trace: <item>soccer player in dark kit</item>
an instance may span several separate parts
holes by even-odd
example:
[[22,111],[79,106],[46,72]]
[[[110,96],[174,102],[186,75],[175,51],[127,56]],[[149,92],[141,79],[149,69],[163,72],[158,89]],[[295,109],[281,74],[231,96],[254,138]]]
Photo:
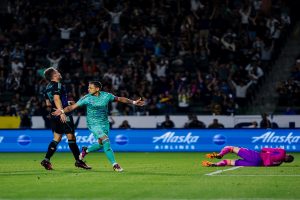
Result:
[[[69,147],[72,152],[75,159],[75,166],[80,168],[87,169],[91,169],[91,167],[87,165],[83,161],[79,159],[80,152],[78,146],[76,142],[76,138],[74,134],[75,132],[75,126],[71,114],[63,114],[57,117],[51,115],[51,125],[52,131],[54,136],[48,147],[48,150],[46,154],[44,159],[42,160],[41,165],[47,170],[53,170],[52,165],[50,159],[56,151],[58,143],[61,141],[63,134],[67,134],[66,135],[68,139],[68,143]],[[44,74],[45,78],[49,81],[44,94],[46,101],[47,106],[51,107],[52,113],[56,109],[62,109],[68,106],[67,93],[64,87],[61,83],[62,77],[58,70],[52,67],[45,70]]]

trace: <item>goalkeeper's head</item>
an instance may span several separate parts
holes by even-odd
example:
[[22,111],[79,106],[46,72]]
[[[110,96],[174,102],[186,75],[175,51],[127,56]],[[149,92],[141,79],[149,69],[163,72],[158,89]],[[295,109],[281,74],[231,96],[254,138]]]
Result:
[[284,162],[288,162],[287,163],[293,162],[294,158],[292,155],[287,154],[285,157]]

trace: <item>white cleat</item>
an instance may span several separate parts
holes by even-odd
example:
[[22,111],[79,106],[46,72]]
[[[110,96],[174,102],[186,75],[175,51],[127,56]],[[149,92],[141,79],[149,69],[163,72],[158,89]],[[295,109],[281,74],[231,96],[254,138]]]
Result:
[[124,171],[123,168],[121,168],[119,164],[114,164],[113,166],[113,170],[117,172],[121,172]]

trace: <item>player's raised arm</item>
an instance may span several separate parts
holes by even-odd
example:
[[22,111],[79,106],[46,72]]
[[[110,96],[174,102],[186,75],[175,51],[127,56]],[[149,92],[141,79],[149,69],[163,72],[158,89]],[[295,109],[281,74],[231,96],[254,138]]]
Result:
[[142,100],[142,98],[140,98],[137,100],[132,100],[125,97],[116,97],[116,101],[124,103],[131,104],[139,106],[143,106],[145,105],[145,101]]
[[61,115],[62,114],[68,113],[74,110],[79,107],[76,103],[72,105],[70,105],[68,106],[63,109],[56,109],[56,111],[51,113],[52,115],[57,116]]

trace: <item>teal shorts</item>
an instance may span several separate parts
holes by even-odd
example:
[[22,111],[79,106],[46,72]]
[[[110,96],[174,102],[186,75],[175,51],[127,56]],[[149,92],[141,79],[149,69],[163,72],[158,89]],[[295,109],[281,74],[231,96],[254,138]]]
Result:
[[104,125],[102,126],[94,126],[90,128],[89,129],[97,140],[100,138],[105,137],[103,136],[108,136],[109,134],[109,124],[108,126]]

